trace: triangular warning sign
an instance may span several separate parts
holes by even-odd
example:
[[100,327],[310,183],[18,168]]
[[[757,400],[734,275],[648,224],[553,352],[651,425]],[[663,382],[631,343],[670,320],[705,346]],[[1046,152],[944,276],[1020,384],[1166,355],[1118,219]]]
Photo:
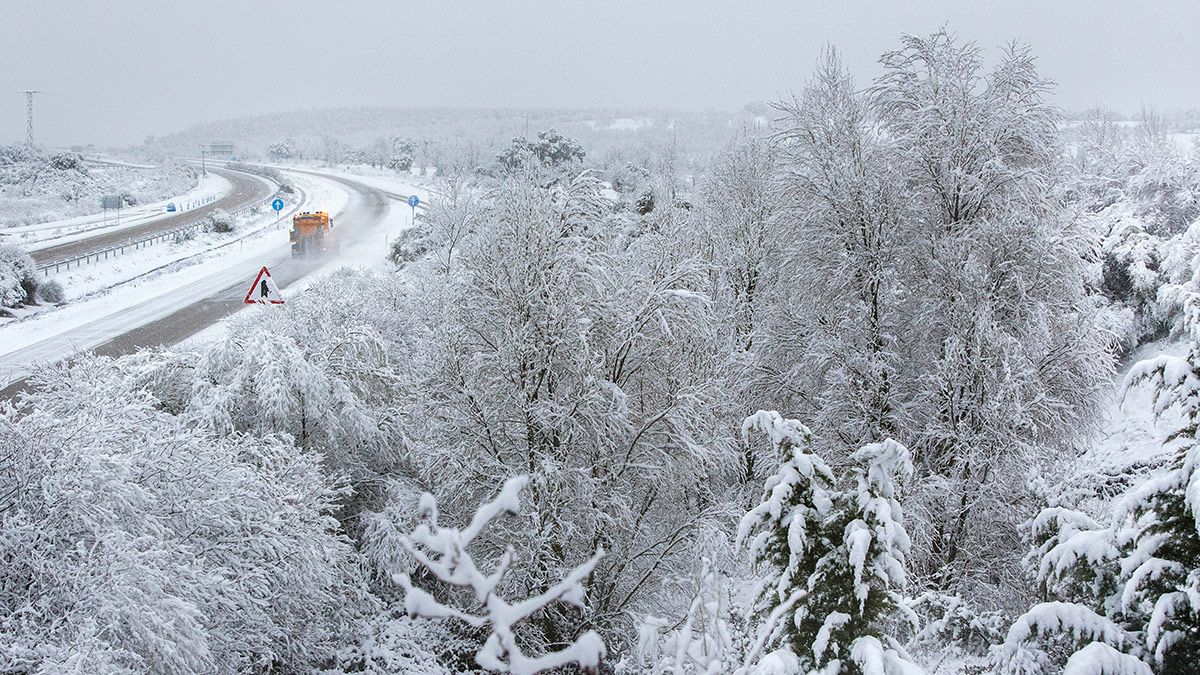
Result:
[[244,300],[245,304],[283,304],[284,300],[272,279],[267,267],[263,266],[255,279]]

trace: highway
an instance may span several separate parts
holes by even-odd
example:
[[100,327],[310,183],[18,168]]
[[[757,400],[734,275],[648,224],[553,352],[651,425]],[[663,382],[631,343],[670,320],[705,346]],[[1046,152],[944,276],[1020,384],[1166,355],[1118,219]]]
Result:
[[229,193],[214,202],[188,211],[156,218],[116,230],[106,231],[86,238],[44,248],[31,252],[31,256],[40,264],[63,260],[173,229],[198,221],[218,209],[232,212],[261,201],[273,194],[276,188],[273,183],[254,175],[222,168],[209,168],[214,172],[229,180],[233,187]]
[[[261,265],[270,267],[273,280],[286,292],[288,286],[336,260],[327,258],[292,258],[287,243],[262,252],[252,264],[240,263],[217,270],[206,268],[199,271],[195,280],[162,295],[144,300],[128,310],[112,312],[8,354],[0,355],[0,383],[6,383],[15,376],[21,378],[0,390],[0,400],[11,399],[26,387],[25,373],[36,364],[58,361],[89,349],[103,355],[120,356],[147,347],[177,344],[246,306],[243,302],[246,291]],[[390,196],[387,192],[345,178],[314,174],[336,183],[349,194],[344,207],[334,215],[336,234],[341,248],[357,240],[387,217]]]

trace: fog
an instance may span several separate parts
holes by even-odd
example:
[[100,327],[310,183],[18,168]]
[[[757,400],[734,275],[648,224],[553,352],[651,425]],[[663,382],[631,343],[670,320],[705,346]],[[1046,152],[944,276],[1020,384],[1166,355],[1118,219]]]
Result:
[[4,57],[0,62],[0,143],[25,136],[25,88],[45,91],[36,100],[35,137],[44,144],[127,144],[203,121],[300,108],[353,106],[554,107],[736,109],[750,101],[769,101],[802,85],[824,44],[837,45],[852,73],[872,74],[880,52],[896,47],[901,33],[929,33],[944,25],[994,51],[1013,38],[1032,46],[1044,73],[1059,83],[1054,102],[1067,110],[1104,105],[1129,113],[1144,104],[1162,109],[1200,107],[1200,4],[1190,0],[1142,5],[1127,2],[1053,3],[1030,1],[998,3],[902,3],[846,2],[817,7],[791,2],[410,2],[371,0],[340,2],[253,0],[188,3],[145,0],[117,3],[6,0],[0,7]]

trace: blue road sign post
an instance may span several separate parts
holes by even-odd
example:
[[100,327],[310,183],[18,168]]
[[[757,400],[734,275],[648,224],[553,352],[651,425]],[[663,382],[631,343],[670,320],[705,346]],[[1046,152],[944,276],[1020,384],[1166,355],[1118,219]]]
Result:
[[420,203],[419,197],[415,195],[408,196],[407,202],[411,209],[411,216],[410,225],[415,225],[415,210]]
[[279,215],[284,207],[284,201],[279,197],[275,197],[271,203],[271,208],[277,212],[277,219],[276,228],[277,230],[281,219]]

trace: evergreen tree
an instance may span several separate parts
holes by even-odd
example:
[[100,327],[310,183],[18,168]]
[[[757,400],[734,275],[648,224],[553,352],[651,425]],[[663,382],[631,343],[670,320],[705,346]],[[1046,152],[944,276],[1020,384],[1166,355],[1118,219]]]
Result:
[[1191,348],[1186,358],[1163,356],[1141,362],[1132,369],[1128,385],[1148,384],[1154,388],[1153,403],[1156,415],[1164,422],[1175,421],[1166,438],[1175,446],[1176,456],[1170,469],[1138,485],[1118,500],[1108,527],[1102,527],[1083,514],[1056,506],[1045,511],[1034,522],[1034,534],[1041,542],[1039,576],[1050,592],[1069,601],[1038,604],[1016,622],[996,657],[1006,673],[1022,673],[1047,666],[1051,659],[1038,643],[1054,635],[1069,635],[1080,649],[1069,659],[1084,662],[1086,653],[1124,665],[1103,672],[1149,672],[1146,663],[1164,673],[1194,672],[1200,657],[1200,387],[1200,294],[1175,288],[1169,291],[1184,295],[1185,321],[1191,334]]
[[762,411],[747,419],[742,429],[766,432],[784,461],[778,473],[767,481],[762,503],[745,515],[738,533],[743,541],[752,529],[758,529],[750,548],[757,559],[769,567],[758,608],[766,614],[766,624],[755,649],[747,656],[746,669],[756,660],[763,647],[776,644],[791,656],[769,655],[766,659],[790,663],[792,655],[804,669],[820,669],[821,673],[856,675],[866,672],[910,672],[915,668],[884,628],[901,602],[897,592],[905,582],[905,559],[910,541],[901,521],[897,479],[911,475],[912,465],[906,448],[892,440],[866,445],[852,455],[856,462],[854,490],[835,490],[833,474],[820,458],[805,452],[811,445],[811,432],[797,421],[783,419],[777,413]]

